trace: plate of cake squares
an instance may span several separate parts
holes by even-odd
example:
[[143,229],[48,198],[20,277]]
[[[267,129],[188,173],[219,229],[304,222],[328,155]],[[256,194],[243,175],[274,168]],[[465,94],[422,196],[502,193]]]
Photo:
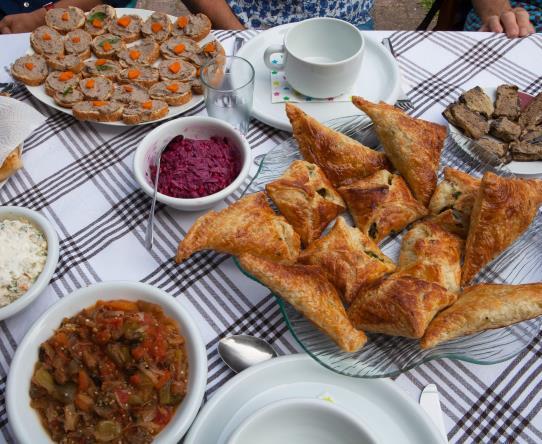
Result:
[[285,105],[294,135],[271,150],[260,162],[259,169],[242,198],[220,211],[211,211],[199,217],[179,244],[176,259],[179,264],[205,249],[233,255],[240,270],[274,292],[288,328],[304,350],[320,364],[341,374],[357,377],[390,377],[433,359],[448,358],[488,365],[509,359],[524,349],[542,328],[542,285],[538,271],[542,266],[542,179],[519,178],[499,163],[489,163],[456,145],[445,126],[415,118],[390,105],[353,97],[353,102],[363,113],[322,123],[291,102]]
[[461,94],[457,101],[453,102],[444,110],[443,115],[449,123],[451,136],[460,147],[474,154],[484,161],[503,165],[506,170],[518,175],[542,175],[542,94],[535,97],[525,92],[520,91],[516,85],[503,84],[495,88],[477,86]]

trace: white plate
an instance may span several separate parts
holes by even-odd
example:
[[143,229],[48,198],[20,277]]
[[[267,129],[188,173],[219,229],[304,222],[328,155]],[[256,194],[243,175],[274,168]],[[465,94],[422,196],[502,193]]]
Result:
[[[524,176],[542,176],[542,161],[529,161],[523,162],[513,161],[508,164],[503,166],[503,168],[508,170],[514,174]],[[448,123],[452,139],[464,150],[475,155],[477,154],[470,149],[473,143],[473,140],[465,135],[461,130],[450,123]],[[496,87],[485,87],[483,89],[488,96],[494,101],[496,97]],[[520,94],[528,95],[528,94],[520,92]]]
[[19,444],[47,444],[53,442],[41,424],[37,412],[30,407],[30,382],[38,355],[39,346],[51,336],[65,317],[73,316],[85,308],[93,305],[99,300],[125,299],[130,300],[143,300],[160,305],[163,309],[166,315],[178,322],[181,333],[186,340],[186,349],[189,359],[189,374],[187,394],[166,427],[154,439],[154,444],[168,444],[178,442],[182,437],[194,419],[202,402],[207,380],[207,354],[200,332],[191,315],[172,297],[158,288],[140,282],[104,282],[80,289],[63,298],[52,306],[35,322],[18,347],[11,364],[6,387],[6,400],[9,423]]
[[[292,131],[289,121],[285,113],[285,103],[271,103],[270,72],[263,62],[263,53],[268,46],[282,43],[284,35],[293,24],[286,24],[263,31],[245,44],[240,50],[238,55],[250,61],[255,68],[255,77],[254,100],[252,114],[255,118],[269,125],[285,131]],[[361,72],[355,87],[355,94],[374,102],[383,101],[391,104],[395,103],[400,91],[400,75],[398,67],[394,59],[379,41],[374,40],[369,32],[362,32],[365,39],[366,46],[362,64]],[[356,113],[357,109],[351,102],[310,103],[306,102],[295,103],[308,113],[322,122],[340,117],[349,116]]]
[[[193,95],[192,100],[182,106],[169,106],[169,112],[166,116],[159,119],[137,124],[138,125],[144,125],[154,123],[174,117],[187,111],[195,107],[204,101],[203,95]],[[33,96],[42,102],[58,110],[73,116],[71,109],[62,107],[56,104],[51,96],[46,94],[44,84],[37,86],[30,86],[26,85],[26,87]],[[151,15],[154,11],[132,8],[116,8],[117,16],[129,14],[138,15],[144,20]],[[95,123],[107,125],[120,126],[134,126],[128,125],[121,121],[105,122],[97,122],[91,121],[91,123]],[[198,44],[202,45],[214,39],[210,34]],[[127,46],[132,46],[140,41],[132,42]],[[27,54],[32,54],[35,52],[30,48]],[[170,20],[176,20],[176,17],[169,15]],[[90,59],[96,59],[93,53]]]
[[204,406],[185,439],[184,444],[224,444],[232,433],[247,418],[257,410],[279,400],[294,398],[316,398],[328,396],[340,407],[359,416],[368,427],[371,434],[379,444],[430,444],[443,442],[441,435],[421,408],[398,389],[392,381],[381,379],[360,379],[346,377],[327,370],[313,361],[308,355],[299,354],[275,358],[244,371],[230,380],[214,394],[209,402]]

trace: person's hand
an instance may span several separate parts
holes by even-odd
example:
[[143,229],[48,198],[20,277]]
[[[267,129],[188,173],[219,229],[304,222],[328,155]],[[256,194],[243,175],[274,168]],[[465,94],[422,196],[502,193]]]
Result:
[[496,15],[490,15],[483,21],[483,25],[480,29],[480,31],[498,32],[498,33],[505,32],[509,38],[522,37],[535,33],[534,27],[530,21],[528,12],[524,8],[519,7],[503,12],[500,16]]
[[40,9],[32,12],[15,14],[5,16],[0,22],[0,34],[22,33],[31,32],[44,23],[44,15],[41,7]]

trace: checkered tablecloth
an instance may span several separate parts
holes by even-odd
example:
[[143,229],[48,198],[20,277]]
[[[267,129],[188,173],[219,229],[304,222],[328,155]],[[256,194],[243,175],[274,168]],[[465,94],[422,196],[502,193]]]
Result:
[[[5,384],[10,362],[18,344],[32,324],[49,306],[78,288],[99,281],[124,279],[142,281],[162,288],[186,308],[197,322],[206,343],[209,358],[208,397],[233,375],[217,357],[216,342],[224,336],[239,333],[258,335],[272,342],[278,351],[283,354],[297,352],[299,348],[288,332],[274,299],[266,289],[242,275],[228,256],[208,252],[198,253],[179,266],[173,262],[176,245],[200,214],[184,214],[162,206],[158,207],[154,250],[150,254],[144,247],[144,233],[150,200],[138,187],[132,175],[132,156],[139,142],[155,125],[132,127],[109,127],[80,122],[37,101],[23,88],[18,88],[14,97],[31,104],[49,117],[46,122],[26,140],[23,158],[25,167],[0,190],[0,204],[28,207],[39,211],[55,225],[60,237],[60,261],[51,283],[38,300],[20,314],[0,324],[0,441],[12,442],[4,401]],[[542,442],[542,338],[541,334],[517,357],[505,363],[486,367],[445,360],[428,363],[397,378],[397,384],[416,400],[425,384],[436,383],[440,390],[450,442]],[[441,109],[466,89],[476,85],[495,86],[504,82],[517,84],[527,92],[538,93],[542,87],[542,34],[519,40],[508,40],[502,36],[484,33],[431,32],[370,32],[367,36],[379,40],[390,35],[408,91],[415,106],[414,115],[441,122]],[[253,120],[247,137],[255,156],[266,152],[289,135]],[[0,62],[3,67],[26,50],[29,35],[0,37]],[[234,32],[218,31],[215,35],[231,50]],[[185,115],[204,114],[204,106],[200,105]],[[240,196],[238,191],[225,202],[230,203]],[[245,38],[253,37],[255,31],[244,31]]]

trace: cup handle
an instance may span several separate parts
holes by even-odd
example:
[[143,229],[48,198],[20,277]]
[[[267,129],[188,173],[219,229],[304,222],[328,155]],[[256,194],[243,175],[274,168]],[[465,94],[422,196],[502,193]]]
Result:
[[270,69],[272,70],[276,69],[280,70],[284,68],[284,62],[282,63],[272,63],[270,62],[270,58],[272,54],[280,53],[284,53],[284,45],[280,44],[276,44],[268,47],[265,51],[263,56],[265,65]]

